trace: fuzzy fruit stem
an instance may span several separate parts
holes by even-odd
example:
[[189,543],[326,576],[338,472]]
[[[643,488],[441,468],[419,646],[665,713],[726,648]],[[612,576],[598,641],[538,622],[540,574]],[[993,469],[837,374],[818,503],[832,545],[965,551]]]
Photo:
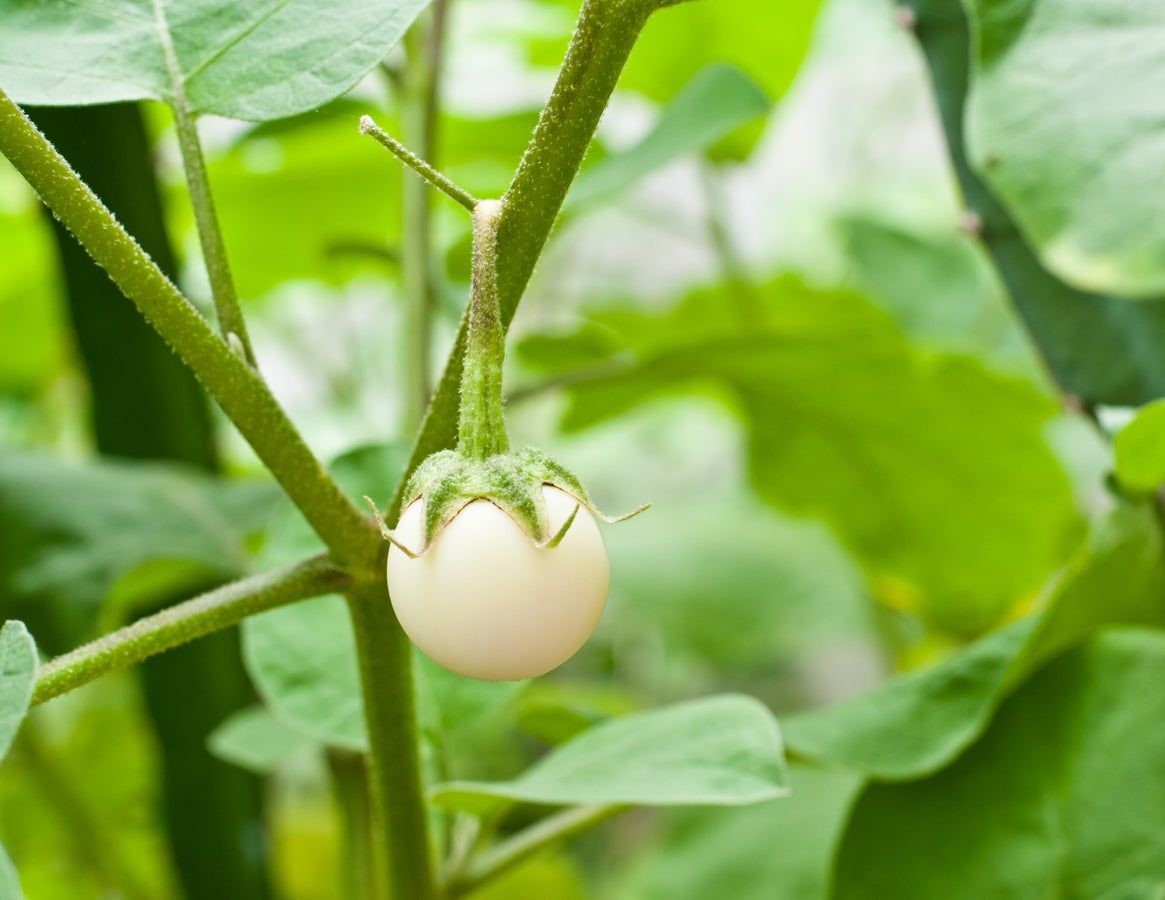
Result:
[[509,446],[504,417],[502,390],[502,371],[505,349],[505,330],[501,320],[497,283],[497,231],[504,205],[500,200],[482,200],[474,208],[472,281],[468,315],[468,330],[461,388],[458,435],[458,450],[467,458],[483,459],[507,451]]

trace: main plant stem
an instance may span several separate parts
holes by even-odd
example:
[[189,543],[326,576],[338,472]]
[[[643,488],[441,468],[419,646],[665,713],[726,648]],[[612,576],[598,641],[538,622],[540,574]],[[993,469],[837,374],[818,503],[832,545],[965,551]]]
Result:
[[505,349],[505,330],[500,316],[497,286],[497,231],[504,205],[498,200],[479,201],[474,210],[472,281],[467,317],[468,329],[461,385],[458,436],[458,449],[467,458],[484,459],[508,449],[502,394],[502,373]]
[[389,895],[396,900],[430,900],[437,895],[419,749],[419,732],[414,690],[411,645],[397,621],[386,596],[383,580],[356,585],[348,594],[348,604],[354,628],[370,750],[369,775],[372,803],[374,846],[387,863]]

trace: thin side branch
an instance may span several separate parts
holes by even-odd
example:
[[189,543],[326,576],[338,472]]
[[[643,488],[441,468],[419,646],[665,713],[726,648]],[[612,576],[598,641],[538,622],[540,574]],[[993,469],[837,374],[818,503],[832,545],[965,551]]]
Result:
[[[504,199],[505,207],[497,230],[498,292],[503,327],[508,327],[620,75],[641,30],[658,5],[658,0],[585,0],[558,79]],[[428,408],[404,476],[389,509],[390,521],[399,514],[408,475],[431,453],[451,446],[457,433],[460,382],[466,344],[467,322],[464,318],[444,372]]]
[[370,116],[364,115],[360,120],[359,130],[363,134],[369,135],[389,150],[399,159],[429,183],[471,212],[477,204],[478,200],[378,126]]
[[337,567],[323,554],[293,565],[234,582],[137,621],[53,660],[40,669],[30,703],[36,705],[89,683],[103,675],[130,667],[164,651],[236,624],[248,616],[297,601],[343,589],[352,581],[347,573]]
[[213,330],[11,99],[0,89],[0,149],[53,212],[177,354],[190,367],[341,563],[370,570],[381,547],[377,534],[315,458],[260,376],[242,359]]
[[569,808],[543,819],[470,859],[466,866],[452,878],[446,889],[445,896],[451,898],[462,896],[503,874],[534,854],[554,844],[590,830],[623,810],[621,806],[596,805]]

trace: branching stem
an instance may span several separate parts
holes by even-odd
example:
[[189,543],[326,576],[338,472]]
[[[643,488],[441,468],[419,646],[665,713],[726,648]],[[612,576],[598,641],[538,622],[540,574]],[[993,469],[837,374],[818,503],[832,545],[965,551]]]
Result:
[[350,581],[349,576],[323,556],[316,556],[294,565],[231,583],[137,621],[53,660],[40,669],[30,703],[36,705],[89,683],[103,675],[130,667],[164,651],[236,624],[246,617],[283,605],[341,589]]

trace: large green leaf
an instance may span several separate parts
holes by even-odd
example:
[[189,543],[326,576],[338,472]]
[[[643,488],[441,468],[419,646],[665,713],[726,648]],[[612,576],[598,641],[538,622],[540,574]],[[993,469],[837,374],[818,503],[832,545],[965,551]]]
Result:
[[572,187],[566,203],[567,211],[616,195],[647,175],[684,156],[711,146],[740,126],[766,114],[772,105],[760,87],[739,69],[729,65],[717,64],[702,70],[681,90],[662,112],[651,131],[634,146],[623,152],[608,157],[583,172]]
[[189,470],[155,464],[93,463],[75,465],[40,456],[10,453],[0,455],[0,596],[10,609],[26,610],[29,618],[47,614],[59,623],[67,620],[82,631],[89,627],[96,608],[124,578],[135,581],[139,593],[146,584],[152,597],[212,579],[238,576],[250,565],[244,540],[265,523],[276,494],[268,482],[232,484]]
[[988,733],[953,766],[926,780],[905,784],[867,786],[854,808],[836,862],[833,896],[842,900],[870,898],[977,900],[985,897],[1160,898],[1165,885],[1165,741],[1165,634],[1126,631],[1110,634],[1058,660],[1006,702]]
[[1165,293],[1165,221],[1156,192],[1146,187],[1159,183],[1165,157],[1159,122],[1165,114],[1165,6],[1149,0],[965,0],[974,25],[976,51],[968,109],[968,135],[974,164],[1010,210],[1048,267],[1067,280],[1087,289],[1146,296]]
[[[930,72],[953,165],[968,206],[982,221],[981,238],[1008,292],[1060,388],[1089,404],[1139,405],[1165,395],[1165,357],[1159,351],[1165,343],[1165,303],[1131,303],[1119,296],[1088,292],[1066,284],[1046,269],[1022,235],[1008,212],[970,166],[964,144],[963,124],[969,65],[968,26],[959,0],[906,0],[917,20],[915,30]],[[1014,138],[1021,141],[1030,133],[1027,122]],[[1030,119],[1037,120],[1053,110],[1038,110]],[[1092,2],[1077,9],[1101,10],[1101,6]],[[1014,4],[1017,10],[1025,7],[1027,1]],[[1057,148],[1044,147],[1049,155]]]
[[782,746],[776,721],[763,703],[742,695],[722,695],[613,719],[588,730],[554,750],[515,779],[502,782],[450,782],[433,788],[433,801],[445,807],[482,812],[514,801],[538,804],[695,805],[740,805],[778,798],[787,792]]
[[1109,623],[1165,624],[1165,549],[1155,513],[1146,506],[1118,508],[1053,584],[1040,612],[986,637],[934,667],[891,680],[868,693],[834,707],[789,718],[784,725],[788,747],[798,755],[850,768],[883,780],[919,779],[948,765],[983,733],[1006,696],[1051,658]]
[[24,625],[17,621],[7,621],[0,631],[0,760],[6,755],[21,723],[28,710],[38,662],[36,646]]
[[826,519],[879,580],[879,589],[900,604],[918,608],[952,630],[974,632],[988,626],[1026,594],[1034,592],[1061,558],[1075,520],[1068,482],[1041,433],[1054,407],[1025,382],[993,375],[972,359],[951,355],[924,355],[913,349],[883,314],[856,296],[814,292],[790,281],[777,281],[748,293],[733,288],[698,292],[667,313],[653,314],[622,306],[599,311],[576,334],[536,336],[521,345],[525,361],[561,375],[572,368],[564,427],[575,430],[612,418],[660,396],[700,393],[723,397],[747,422],[751,476],[762,497],[785,510]]
[[79,105],[148,98],[186,107],[192,113],[210,113],[255,121],[282,117],[309,110],[344,93],[383,59],[429,0],[346,0],[323,7],[309,0],[80,0],[70,3],[6,3],[0,7],[0,86],[17,101],[34,105]]

